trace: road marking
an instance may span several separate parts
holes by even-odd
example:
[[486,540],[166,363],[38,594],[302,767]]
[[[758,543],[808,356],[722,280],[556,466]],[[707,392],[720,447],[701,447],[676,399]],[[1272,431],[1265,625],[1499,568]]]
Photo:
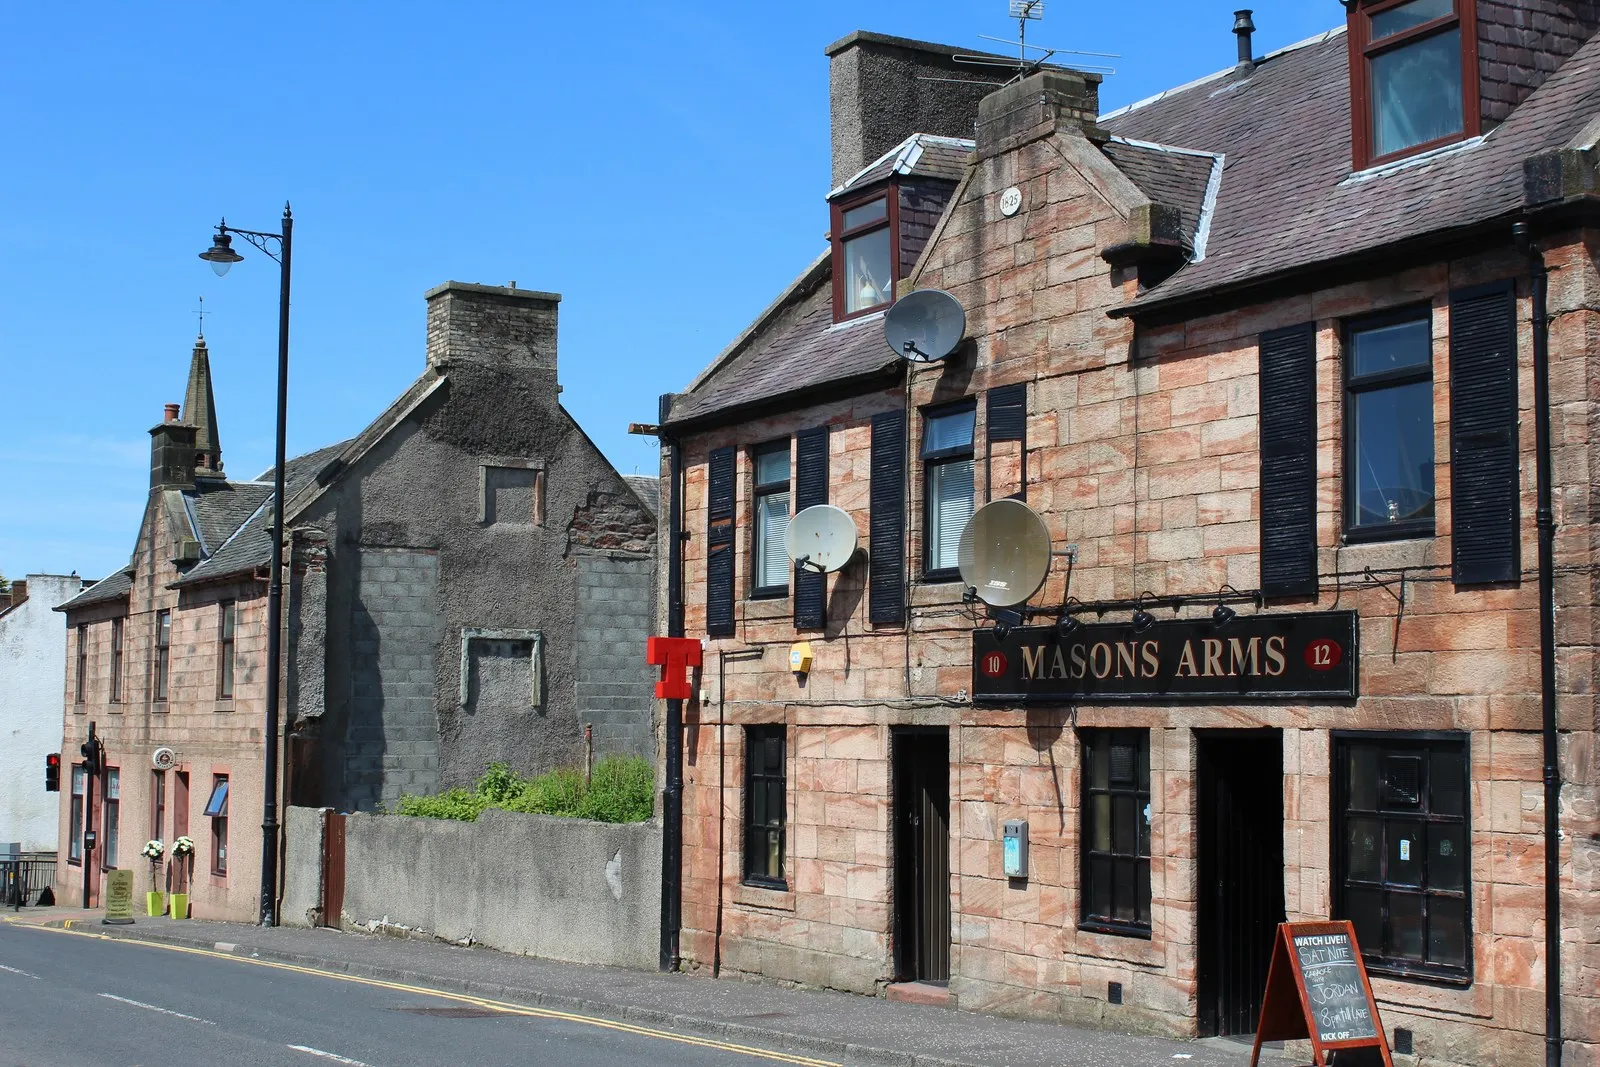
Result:
[[146,1003],[103,992],[96,995],[104,998],[177,1018],[209,1025],[215,1025],[213,1022]]
[[843,1067],[837,1062],[692,1036],[594,1017],[498,1001],[435,989],[255,958],[221,953],[210,950],[84,931],[17,924],[19,927],[122,944],[208,957],[395,991],[411,993],[490,1009],[506,1014],[571,1022],[650,1038],[745,1055],[800,1067]]
[[41,980],[40,976],[11,967],[0,964],[0,971],[12,973],[35,980]]
[[302,1045],[288,1045],[290,1049],[303,1052],[311,1055],[354,1067],[371,1067],[361,1061],[349,1058],[333,1053]]

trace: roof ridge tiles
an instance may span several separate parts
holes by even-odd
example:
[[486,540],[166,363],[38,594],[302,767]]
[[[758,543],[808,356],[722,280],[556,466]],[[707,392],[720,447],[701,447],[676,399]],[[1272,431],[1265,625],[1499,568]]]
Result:
[[[1237,66],[1231,66],[1165,90],[1100,115],[1097,120],[1102,123],[1145,108],[1162,100],[1222,79],[1238,70]],[[1346,33],[1346,27],[1339,26],[1332,29],[1267,53],[1257,61],[1258,65],[1290,53],[1320,44],[1334,37]]]

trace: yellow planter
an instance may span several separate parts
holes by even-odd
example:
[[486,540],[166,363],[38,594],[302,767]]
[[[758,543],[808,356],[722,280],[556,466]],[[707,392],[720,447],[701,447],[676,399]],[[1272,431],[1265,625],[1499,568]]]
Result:
[[153,917],[163,915],[165,908],[164,894],[158,891],[147,892],[147,915]]
[[189,915],[189,895],[185,893],[175,893],[170,896],[171,908],[171,918],[176,919],[187,919]]

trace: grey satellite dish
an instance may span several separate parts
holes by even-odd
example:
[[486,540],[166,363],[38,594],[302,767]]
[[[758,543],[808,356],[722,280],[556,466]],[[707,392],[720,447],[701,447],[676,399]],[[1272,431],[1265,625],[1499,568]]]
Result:
[[850,561],[858,548],[858,531],[852,515],[837,507],[823,504],[802,509],[790,522],[787,533],[787,547],[790,557],[798,566],[814,572],[829,573],[838,571]]
[[951,354],[962,341],[966,326],[964,309],[956,298],[941,290],[927,289],[912,292],[902,297],[889,309],[884,318],[884,332],[889,345],[901,357],[912,362],[926,363],[943,359]]
[[1051,543],[1047,527],[1041,517],[1023,502],[1011,498],[988,503],[972,515],[962,533],[958,548],[958,565],[961,576],[983,602],[994,607],[1011,607],[1026,603],[1041,587],[1047,578],[1051,562]]

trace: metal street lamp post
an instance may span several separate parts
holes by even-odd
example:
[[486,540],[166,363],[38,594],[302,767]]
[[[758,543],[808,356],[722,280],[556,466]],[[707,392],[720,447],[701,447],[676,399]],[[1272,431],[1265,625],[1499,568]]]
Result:
[[[278,841],[278,738],[281,664],[283,515],[285,486],[286,414],[288,375],[288,338],[293,217],[287,202],[282,216],[282,233],[269,233],[228,227],[224,220],[219,223],[212,247],[198,256],[209,263],[219,278],[244,257],[231,249],[231,234],[240,236],[280,264],[280,290],[272,547],[269,573],[264,787],[259,925],[275,926]],[[278,242],[277,255],[269,245],[271,241]]]

